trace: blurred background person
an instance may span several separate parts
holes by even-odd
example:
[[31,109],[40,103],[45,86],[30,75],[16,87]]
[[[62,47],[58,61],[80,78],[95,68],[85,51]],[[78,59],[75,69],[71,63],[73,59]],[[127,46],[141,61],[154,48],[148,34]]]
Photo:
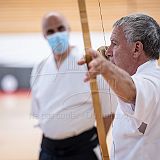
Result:
[[[69,44],[69,34],[70,28],[68,23],[64,16],[59,13],[55,12],[51,12],[44,16],[42,23],[42,28],[44,37],[47,41],[52,50],[52,54],[47,58],[35,66],[32,73],[31,85],[32,89],[32,115],[38,118],[40,128],[42,129],[43,134],[41,146],[41,150],[39,158],[41,160],[50,160],[51,158],[68,160],[97,160],[100,156],[98,148],[98,140],[91,98],[89,84],[83,84],[83,78],[86,71],[86,67],[77,65],[78,58],[82,57],[82,53],[79,53],[77,48]],[[101,77],[99,83],[100,89],[100,93],[104,88],[107,91],[102,93],[103,104],[105,104],[106,110],[105,114],[108,115],[111,113],[111,108],[107,108],[107,101],[109,100],[109,96],[106,84]]]

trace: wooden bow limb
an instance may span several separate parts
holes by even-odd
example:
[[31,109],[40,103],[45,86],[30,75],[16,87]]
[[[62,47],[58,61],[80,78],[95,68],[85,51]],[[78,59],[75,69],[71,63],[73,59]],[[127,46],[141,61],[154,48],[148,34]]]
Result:
[[[90,81],[90,85],[92,97],[92,100],[94,109],[95,117],[97,125],[98,138],[99,140],[101,151],[102,156],[103,160],[109,160],[108,147],[107,149],[106,136],[107,135],[106,132],[103,117],[102,112],[99,95],[98,91],[98,87],[96,79],[91,79]],[[91,48],[91,44],[89,32],[89,28],[88,24],[87,15],[86,9],[85,0],[78,0],[79,10],[81,22],[82,30],[83,34],[83,38],[85,49],[90,48]],[[86,54],[86,56],[85,56],[87,65],[88,67],[88,63],[92,60],[92,57],[91,56]]]

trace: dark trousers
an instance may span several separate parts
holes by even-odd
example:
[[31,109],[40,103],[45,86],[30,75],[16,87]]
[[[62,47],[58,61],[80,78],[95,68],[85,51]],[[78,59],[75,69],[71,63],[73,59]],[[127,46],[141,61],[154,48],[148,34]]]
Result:
[[50,139],[46,137],[43,135],[41,146],[41,151],[39,156],[39,160],[98,160],[98,159],[96,155],[93,150],[98,144],[98,140],[96,128],[93,128],[89,130],[84,132],[77,136],[60,140],[56,140]]

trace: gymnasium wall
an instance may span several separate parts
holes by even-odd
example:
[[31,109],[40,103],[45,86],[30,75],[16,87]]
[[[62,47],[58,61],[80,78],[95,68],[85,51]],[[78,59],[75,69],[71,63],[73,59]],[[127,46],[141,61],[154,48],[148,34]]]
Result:
[[[71,43],[78,46],[81,50],[82,53],[84,50],[81,31],[81,26],[79,16],[77,0],[10,0],[0,0],[0,67],[0,90],[14,90],[14,88],[19,89],[25,89],[29,87],[29,81],[31,70],[34,64],[38,62],[42,59],[46,57],[50,54],[50,50],[46,42],[41,34],[41,20],[44,14],[50,11],[54,10],[59,11],[64,14],[67,18],[71,26],[72,33],[71,34]],[[86,4],[87,8],[89,23],[91,34],[92,45],[94,49],[98,48],[99,46],[104,45],[104,36],[102,30],[102,23],[104,26],[105,36],[108,46],[110,33],[112,29],[112,25],[116,19],[120,18],[124,15],[129,14],[135,12],[140,12],[148,14],[152,16],[160,23],[160,1],[158,0],[92,0],[86,0]],[[16,84],[17,88],[12,86]],[[5,84],[7,87],[2,86]]]

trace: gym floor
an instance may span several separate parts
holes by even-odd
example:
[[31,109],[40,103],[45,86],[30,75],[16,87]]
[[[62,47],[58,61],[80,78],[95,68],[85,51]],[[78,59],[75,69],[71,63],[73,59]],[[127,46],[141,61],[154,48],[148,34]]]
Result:
[[38,128],[34,128],[34,124],[36,124],[36,122],[30,115],[30,97],[26,91],[25,93],[9,94],[0,94],[0,152],[1,160],[36,160],[38,156],[39,146],[40,145],[41,133],[39,129]]

